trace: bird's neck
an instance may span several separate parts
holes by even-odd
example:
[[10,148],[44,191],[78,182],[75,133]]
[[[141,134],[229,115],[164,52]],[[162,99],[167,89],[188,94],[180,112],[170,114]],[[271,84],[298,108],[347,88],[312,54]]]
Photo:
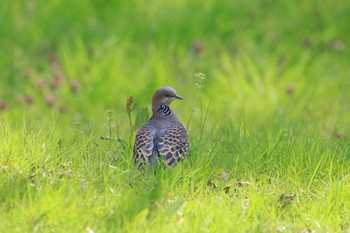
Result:
[[153,115],[157,117],[172,117],[174,114],[172,110],[168,105],[163,104],[159,104],[154,106],[153,105],[152,112],[153,110]]
[[155,106],[152,108],[153,114],[150,120],[153,120],[158,119],[170,121],[179,121],[175,113],[170,107],[170,106],[162,104],[157,105],[159,106]]

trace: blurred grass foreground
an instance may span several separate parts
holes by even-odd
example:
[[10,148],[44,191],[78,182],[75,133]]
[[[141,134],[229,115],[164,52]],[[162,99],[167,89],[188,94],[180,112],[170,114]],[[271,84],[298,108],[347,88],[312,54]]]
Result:
[[[103,0],[78,1],[66,0],[3,0],[0,5],[0,232],[304,232],[350,232],[350,148],[350,60],[349,1],[274,1],[270,0],[202,1],[137,1]],[[162,86],[172,86],[185,100],[172,105],[182,123],[187,126],[191,143],[190,156],[185,162],[172,169],[159,170],[156,175],[140,173],[134,166],[132,158],[132,145],[136,129],[148,118],[153,91]],[[101,140],[101,136],[106,136],[114,140]]]

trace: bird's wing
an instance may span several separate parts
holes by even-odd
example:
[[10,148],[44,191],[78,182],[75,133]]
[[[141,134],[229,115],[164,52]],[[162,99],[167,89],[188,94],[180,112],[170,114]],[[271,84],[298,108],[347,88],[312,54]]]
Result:
[[143,168],[148,159],[151,163],[154,146],[154,139],[155,137],[150,130],[146,125],[143,125],[138,131],[136,135],[136,138],[134,146],[134,160],[136,164],[137,164],[139,169]]
[[186,130],[178,121],[169,127],[162,135],[160,135],[156,143],[156,147],[159,152],[159,154],[163,160],[164,164],[168,166],[176,165],[180,161],[185,158],[188,153],[189,149],[189,142]]

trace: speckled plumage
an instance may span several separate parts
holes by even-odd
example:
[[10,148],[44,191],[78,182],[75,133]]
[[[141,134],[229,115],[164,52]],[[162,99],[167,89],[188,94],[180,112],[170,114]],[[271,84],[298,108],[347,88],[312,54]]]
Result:
[[169,87],[164,87],[157,90],[153,96],[152,101],[152,110],[153,114],[150,120],[142,126],[140,128],[137,133],[134,148],[134,159],[139,168],[143,168],[148,161],[152,169],[156,159],[161,160],[165,166],[174,166],[186,157],[189,151],[189,142],[186,130],[182,125],[171,108],[169,106],[172,101],[176,99],[183,99],[176,94],[175,90]]

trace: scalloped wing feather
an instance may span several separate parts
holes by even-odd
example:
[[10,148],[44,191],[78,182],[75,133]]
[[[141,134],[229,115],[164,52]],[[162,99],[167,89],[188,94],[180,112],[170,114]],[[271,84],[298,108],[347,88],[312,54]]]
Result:
[[156,147],[163,161],[166,166],[175,166],[179,162],[184,159],[187,155],[189,150],[189,142],[186,130],[178,121],[169,127],[159,138],[157,141]]

